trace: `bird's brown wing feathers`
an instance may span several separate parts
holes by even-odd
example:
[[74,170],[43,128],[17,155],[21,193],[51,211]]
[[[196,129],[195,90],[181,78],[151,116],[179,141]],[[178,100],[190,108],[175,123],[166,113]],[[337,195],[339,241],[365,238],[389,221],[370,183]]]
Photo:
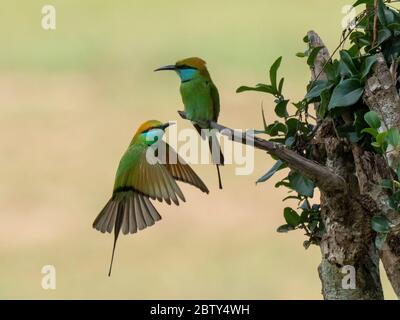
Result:
[[[164,147],[160,150],[165,150],[166,152],[165,162],[165,166],[171,175],[177,180],[186,183],[190,184],[196,187],[206,193],[210,193],[207,187],[201,179],[187,163],[177,154],[175,150],[166,143],[164,143]],[[164,160],[160,154],[159,155],[161,161]]]
[[145,195],[153,199],[157,199],[160,201],[165,201],[169,204],[172,202],[179,206],[179,198],[183,201],[185,201],[184,195],[177,184],[174,178],[164,165],[158,162],[153,154],[153,150],[146,151],[149,149],[138,146],[131,150],[127,151],[120,163],[120,167],[117,174],[116,182],[114,188],[114,193],[129,190],[136,191]]

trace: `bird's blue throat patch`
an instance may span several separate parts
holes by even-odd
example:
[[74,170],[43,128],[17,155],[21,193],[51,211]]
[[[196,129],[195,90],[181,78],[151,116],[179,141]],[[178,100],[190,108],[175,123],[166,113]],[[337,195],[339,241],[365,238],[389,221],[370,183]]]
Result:
[[196,69],[188,68],[184,68],[186,69],[181,69],[177,71],[179,76],[180,76],[181,80],[181,82],[187,82],[193,79],[195,74],[197,73],[197,71]]

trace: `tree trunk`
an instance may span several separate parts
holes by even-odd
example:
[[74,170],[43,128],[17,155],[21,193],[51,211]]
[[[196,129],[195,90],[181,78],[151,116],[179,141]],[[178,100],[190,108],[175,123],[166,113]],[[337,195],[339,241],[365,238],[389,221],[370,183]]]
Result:
[[[322,259],[318,271],[322,284],[322,292],[324,299],[356,300],[384,299],[380,277],[379,259],[381,259],[396,294],[400,297],[400,228],[391,232],[387,238],[384,248],[379,252],[375,245],[376,233],[372,230],[371,219],[375,216],[383,215],[395,225],[400,226],[400,215],[388,206],[388,194],[380,186],[382,179],[393,179],[393,170],[400,162],[400,153],[392,150],[388,155],[389,163],[383,156],[363,150],[359,145],[350,143],[347,139],[340,137],[337,133],[333,118],[318,119],[314,137],[310,142],[313,147],[313,159],[309,159],[279,143],[264,140],[249,134],[235,131],[211,120],[210,127],[238,142],[252,145],[256,148],[264,150],[285,162],[289,167],[312,179],[321,192],[321,218],[325,228],[320,244]],[[364,100],[365,104],[380,115],[385,130],[395,127],[400,129],[400,99],[392,76],[382,55],[379,56],[365,87]],[[329,54],[318,35],[311,30],[308,34],[310,47],[323,46],[318,54],[312,69],[312,81],[326,77],[323,71],[325,64],[330,58]],[[345,123],[353,122],[353,114],[343,113],[342,118]],[[186,119],[185,112],[179,112],[182,118]],[[315,106],[317,111],[319,106],[317,102]]]
[[363,300],[372,299],[383,299],[383,294],[379,271],[379,255],[374,243],[375,236],[371,226],[371,219],[375,214],[378,208],[368,195],[362,194],[360,189],[357,164],[355,158],[360,150],[356,147],[351,145],[347,140],[337,137],[333,122],[329,119],[325,119],[317,133],[315,140],[319,148],[323,147],[325,165],[333,172],[345,179],[347,185],[339,192],[332,193],[321,190],[321,210],[322,220],[325,226],[325,232],[320,244],[322,256],[322,261],[318,269],[322,285],[322,292],[324,299],[359,299]]
[[[346,180],[347,185],[343,192],[334,194],[321,191],[321,199],[322,217],[326,230],[321,243],[322,261],[318,269],[322,285],[322,292],[325,299],[383,299],[383,294],[379,271],[379,253],[385,266],[386,271],[396,293],[400,298],[400,255],[389,248],[387,243],[384,251],[380,252],[376,249],[374,242],[375,235],[371,227],[371,218],[376,215],[384,215],[392,220],[395,215],[387,206],[387,195],[379,185],[382,179],[386,179],[392,177],[390,171],[383,157],[365,152],[355,145],[350,145],[346,140],[338,138],[332,121],[326,118],[317,132],[315,142],[319,161]],[[374,69],[374,73],[369,78],[364,99],[371,110],[378,109],[382,120],[387,129],[400,123],[397,121],[400,117],[396,111],[400,108],[398,95],[385,63],[381,55]],[[330,56],[325,46],[316,59],[312,76],[313,81],[317,75],[325,76],[321,70]],[[346,275],[347,265],[354,268],[356,283],[354,289],[342,284]],[[323,42],[315,32],[310,31],[308,35],[311,47],[324,46]],[[389,155],[394,163],[399,163],[395,155]],[[392,243],[399,243],[395,235],[391,235]],[[349,122],[347,118],[343,117],[344,122]]]

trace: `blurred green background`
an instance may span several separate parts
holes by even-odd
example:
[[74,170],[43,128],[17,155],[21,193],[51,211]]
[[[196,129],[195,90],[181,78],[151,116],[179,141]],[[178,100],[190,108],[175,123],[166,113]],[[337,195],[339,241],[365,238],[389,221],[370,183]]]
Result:
[[[181,109],[177,77],[170,74],[154,74],[153,69],[185,57],[199,56],[205,59],[221,94],[222,110],[219,122],[237,128],[261,127],[260,107],[263,102],[269,118],[273,118],[271,98],[258,93],[234,94],[238,86],[266,81],[268,66],[279,56],[284,56],[281,72],[286,78],[285,94],[295,99],[302,97],[310,75],[305,63],[294,54],[305,49],[301,39],[309,29],[316,29],[332,52],[340,40],[342,9],[351,0],[223,1],[150,1],[60,0],[44,1],[2,0],[0,6],[0,125],[1,129],[0,186],[0,298],[115,298],[144,299],[149,298],[302,299],[320,299],[320,284],[317,272],[320,255],[318,248],[302,249],[302,233],[278,234],[275,229],[282,223],[283,192],[272,187],[278,176],[270,182],[256,186],[254,182],[274,163],[264,152],[256,151],[256,171],[250,176],[235,176],[232,165],[222,169],[225,190],[218,190],[215,169],[211,166],[194,166],[212,192],[207,196],[188,186],[182,186],[188,202],[178,207],[156,203],[164,220],[137,235],[120,237],[112,278],[107,278],[107,272],[113,237],[91,230],[92,221],[110,196],[116,167],[136,128],[144,119],[157,118],[163,121],[177,119],[176,110]],[[46,4],[55,5],[57,12],[57,30],[48,32],[41,28],[41,7]],[[49,263],[57,269],[57,290],[41,289],[41,268]],[[387,298],[395,298],[383,274]],[[178,119],[180,128],[190,126]]]

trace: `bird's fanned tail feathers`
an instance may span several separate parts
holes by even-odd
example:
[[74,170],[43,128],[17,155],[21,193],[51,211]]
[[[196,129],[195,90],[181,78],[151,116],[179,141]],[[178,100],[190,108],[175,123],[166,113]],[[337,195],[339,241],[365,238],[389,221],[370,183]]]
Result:
[[126,191],[124,192],[116,192],[109,201],[104,208],[99,214],[93,223],[93,228],[103,233],[107,232],[110,233],[114,230],[114,240],[111,260],[109,272],[109,277],[111,274],[112,267],[116,244],[120,231],[124,234],[133,233],[152,225],[157,221],[161,219],[161,217],[146,195],[144,195],[135,191]]

